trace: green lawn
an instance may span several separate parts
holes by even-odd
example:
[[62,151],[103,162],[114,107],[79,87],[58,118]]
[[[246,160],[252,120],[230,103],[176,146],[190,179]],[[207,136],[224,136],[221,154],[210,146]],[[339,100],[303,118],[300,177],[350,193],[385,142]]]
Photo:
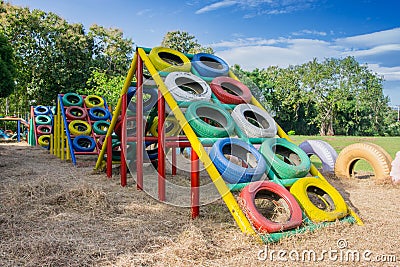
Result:
[[[345,147],[351,144],[365,142],[375,143],[383,148],[394,158],[397,151],[400,151],[400,136],[394,137],[371,137],[349,136],[305,136],[295,135],[290,137],[294,143],[298,145],[304,141],[313,139],[322,140],[327,142],[339,153]],[[372,171],[372,169],[367,162],[361,160],[356,164],[355,169],[356,170]],[[322,165],[318,158],[312,155],[311,159],[318,169]]]

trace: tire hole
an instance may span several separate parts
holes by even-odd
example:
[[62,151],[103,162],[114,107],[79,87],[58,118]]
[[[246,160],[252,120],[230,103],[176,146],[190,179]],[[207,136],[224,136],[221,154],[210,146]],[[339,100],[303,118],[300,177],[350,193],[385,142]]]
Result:
[[309,186],[307,189],[307,195],[311,202],[319,209],[329,212],[335,210],[335,206],[333,201],[331,197],[323,190],[317,187],[313,186]]
[[166,52],[161,52],[158,54],[161,59],[166,62],[172,65],[179,66],[183,65],[184,62],[183,61],[180,57],[170,53]]
[[211,68],[215,69],[219,69],[219,70],[223,69],[223,65],[219,62],[212,58],[208,57],[201,56],[200,59],[201,62],[205,65]]
[[283,198],[276,194],[270,191],[266,190],[261,190],[257,192],[254,199],[255,205],[259,213],[261,213],[264,217],[273,222],[278,223],[285,223],[290,220],[291,214],[289,206]]

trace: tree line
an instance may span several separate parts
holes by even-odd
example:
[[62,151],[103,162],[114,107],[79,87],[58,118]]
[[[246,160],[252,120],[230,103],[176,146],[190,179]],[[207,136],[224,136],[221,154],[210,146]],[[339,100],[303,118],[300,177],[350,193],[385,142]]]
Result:
[[[30,105],[54,105],[57,94],[69,92],[103,95],[111,105],[116,103],[134,52],[134,42],[129,38],[124,38],[122,30],[92,25],[87,31],[82,24],[71,24],[54,13],[15,6],[0,0],[0,114],[23,114],[29,112]],[[366,65],[360,65],[352,56],[341,59],[330,58],[320,62],[315,59],[304,64],[282,68],[275,66],[249,71],[242,70],[239,65],[232,66],[232,70],[249,86],[253,93],[262,103],[269,110],[274,114],[277,121],[284,129],[298,134],[345,135],[400,135],[400,124],[395,122],[395,113],[388,108],[388,98],[383,95],[382,77],[370,71]],[[184,53],[195,53],[199,52],[214,53],[213,48],[201,46],[195,37],[186,32],[172,31],[165,35],[160,45],[172,48]]]

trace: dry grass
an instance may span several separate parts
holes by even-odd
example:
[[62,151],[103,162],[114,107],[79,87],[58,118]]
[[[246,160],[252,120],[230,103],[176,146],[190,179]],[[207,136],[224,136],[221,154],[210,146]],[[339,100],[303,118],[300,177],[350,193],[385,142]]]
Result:
[[249,237],[242,234],[221,200],[201,208],[200,219],[190,220],[190,209],[172,207],[158,202],[143,192],[137,191],[131,179],[127,188],[120,188],[118,178],[109,181],[104,174],[93,174],[93,165],[85,164],[78,168],[51,155],[42,149],[15,144],[0,144],[0,266],[264,266],[268,265],[283,266],[395,266],[400,264],[400,215],[399,206],[400,186],[376,185],[370,179],[345,181],[330,179],[339,190],[351,206],[355,208],[366,223],[363,227],[338,223],[311,233],[307,233],[287,238],[275,244],[268,245],[268,250],[298,250],[312,249],[319,253],[323,250],[337,249],[337,240],[346,239],[349,249],[363,251],[367,249],[374,254],[396,255],[398,262],[394,263],[346,262],[335,261],[311,262],[297,262],[261,261],[257,259],[258,252],[266,247]]

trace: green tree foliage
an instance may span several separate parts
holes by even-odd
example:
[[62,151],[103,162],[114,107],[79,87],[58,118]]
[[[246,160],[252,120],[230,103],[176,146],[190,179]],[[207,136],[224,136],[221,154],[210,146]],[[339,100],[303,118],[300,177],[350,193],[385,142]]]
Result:
[[[28,110],[31,103],[29,100],[35,100],[37,104],[50,105],[54,104],[57,94],[80,90],[97,88],[98,84],[87,83],[96,80],[92,75],[96,75],[96,71],[105,73],[109,79],[126,75],[133,49],[133,42],[129,39],[124,39],[121,31],[116,29],[106,29],[97,25],[93,25],[87,34],[82,24],[70,24],[65,20],[53,13],[48,13],[38,10],[31,10],[0,2],[0,32],[4,33],[10,41],[15,53],[15,60],[17,71],[16,79],[17,83],[16,92],[9,97],[15,108],[22,107]],[[119,92],[122,88],[113,88]]]
[[341,59],[330,58],[320,62],[315,59],[302,65],[280,68],[275,65],[262,70],[256,69],[250,72],[244,72],[264,93],[265,99],[264,103],[276,113],[276,120],[285,130],[294,130],[297,134],[344,135],[385,135],[394,133],[397,127],[389,117],[388,98],[384,96],[382,84],[383,78],[370,71],[366,65],[360,65],[352,56]]
[[202,52],[212,54],[214,54],[213,48],[209,47],[204,47],[199,44],[195,36],[191,35],[187,32],[181,31],[169,31],[171,32],[167,32],[162,41],[161,46],[170,48],[179,51],[183,53],[189,53],[193,54]]
[[0,34],[0,98],[7,97],[13,92],[15,85],[14,81],[15,73],[13,50],[6,37],[2,34]]

